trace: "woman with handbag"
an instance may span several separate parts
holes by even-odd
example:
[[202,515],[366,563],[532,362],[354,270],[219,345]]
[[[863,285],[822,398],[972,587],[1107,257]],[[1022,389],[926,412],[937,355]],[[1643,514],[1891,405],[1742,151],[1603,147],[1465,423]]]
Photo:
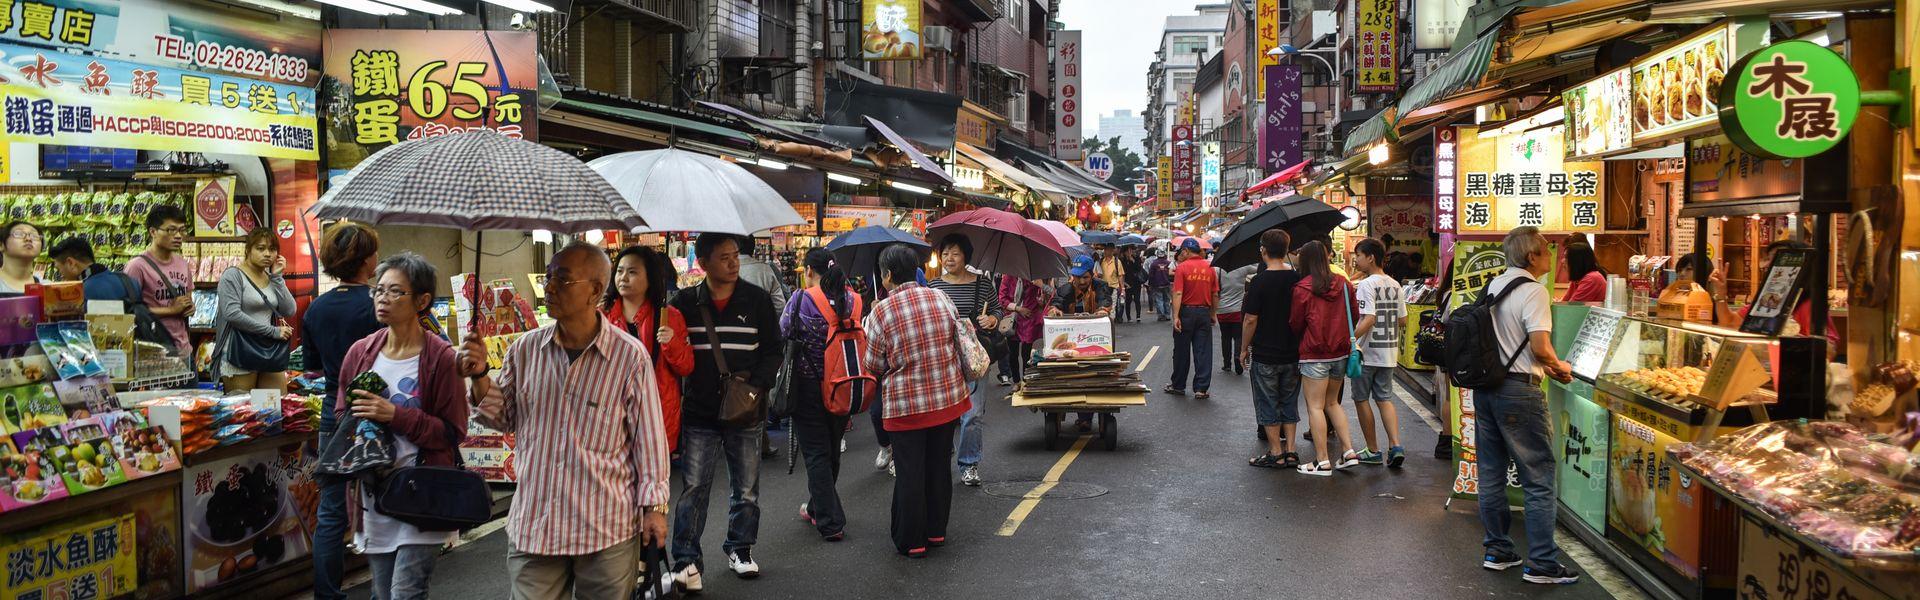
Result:
[[956,356],[956,349],[965,346],[958,337],[974,335],[954,317],[955,309],[946,295],[918,285],[913,279],[919,256],[913,249],[897,246],[880,253],[880,281],[891,293],[875,306],[865,328],[869,335],[869,349],[862,359],[862,368],[881,377],[885,429],[890,432],[897,471],[893,496],[891,534],[897,551],[911,558],[924,558],[929,548],[945,544],[952,497],[952,481],[947,460],[953,449],[954,426],[971,407],[964,370],[971,368]]
[[248,232],[245,241],[245,259],[237,266],[228,268],[220,277],[218,285],[214,375],[230,393],[264,388],[282,393],[286,386],[292,328],[285,322],[296,313],[296,303],[281,274],[285,267],[285,259],[278,251],[278,239],[270,228],[258,227]]
[[1010,276],[1002,276],[999,288],[999,300],[1006,309],[1006,315],[1000,325],[1001,330],[1007,332],[1005,341],[1006,351],[1001,360],[1001,385],[1008,385],[1023,378],[1024,368],[1032,353],[1034,343],[1038,341],[1042,333],[1046,310],[1051,301],[1051,285],[1044,279],[1024,280]]
[[[356,343],[343,361],[340,376],[350,382],[369,371],[387,382],[386,398],[363,390],[342,391],[334,406],[334,412],[385,425],[393,435],[394,468],[426,465],[455,466],[460,443],[465,437],[469,413],[465,386],[457,370],[454,350],[448,342],[425,331],[419,318],[430,310],[436,291],[436,270],[418,254],[402,253],[379,263],[373,288],[376,318],[386,326]],[[361,505],[354,543],[368,558],[373,573],[373,596],[378,600],[425,600],[433,566],[442,546],[456,539],[458,531],[426,531],[376,510],[372,489],[348,496]]]
[[[955,316],[969,324],[991,354],[994,348],[1000,346],[997,333],[1000,317],[1004,312],[999,299],[999,293],[991,278],[967,271],[974,250],[970,240],[964,235],[954,234],[942,239],[937,248],[941,269],[940,277],[927,282],[927,288],[945,293],[956,310]],[[985,403],[976,403],[960,423],[960,438],[957,445],[957,462],[962,470],[962,482],[969,486],[980,486],[982,481],[978,467],[983,451],[984,439],[982,415]],[[969,395],[977,389],[977,381],[968,383]]]
[[666,304],[669,283],[677,277],[666,255],[647,247],[633,246],[621,251],[614,260],[614,287],[603,312],[611,324],[639,340],[654,361],[654,372],[660,397],[664,427],[670,455],[678,453],[681,392],[682,379],[693,372],[694,357],[684,317],[678,309]]
[[[1346,278],[1332,272],[1326,245],[1312,241],[1298,250],[1296,266],[1305,276],[1294,288],[1290,325],[1300,343],[1300,366],[1303,396],[1307,399],[1310,428],[1315,449],[1315,461],[1298,466],[1299,473],[1329,477],[1333,471],[1357,465],[1359,456],[1353,449],[1348,422],[1339,400],[1354,345],[1351,325],[1356,316],[1353,287]],[[1345,449],[1336,462],[1329,459],[1328,423]]]
[[[800,505],[799,517],[814,526],[825,541],[835,542],[843,540],[846,516],[836,488],[840,467],[840,446],[850,420],[850,414],[837,415],[828,409],[821,384],[827,373],[824,363],[829,336],[834,323],[858,324],[863,318],[863,302],[846,286],[844,273],[834,262],[832,252],[816,247],[803,257],[808,281],[817,282],[814,287],[794,292],[782,310],[781,327],[784,337],[800,344],[794,355],[791,410],[793,428],[806,469],[809,501]],[[831,318],[815,303],[815,293],[826,299]]]

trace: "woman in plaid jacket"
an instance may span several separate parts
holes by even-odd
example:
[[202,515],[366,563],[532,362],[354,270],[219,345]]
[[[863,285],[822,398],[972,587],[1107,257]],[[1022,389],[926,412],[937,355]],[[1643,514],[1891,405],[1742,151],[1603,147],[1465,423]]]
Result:
[[880,253],[878,275],[890,294],[875,306],[867,324],[869,347],[862,359],[864,369],[882,377],[883,427],[890,434],[897,474],[893,499],[891,532],[897,551],[911,558],[923,558],[930,547],[945,544],[953,482],[946,463],[952,454],[955,424],[971,407],[956,348],[956,336],[962,333],[954,316],[957,311],[945,294],[919,285],[915,278],[919,255],[905,246],[894,246]]

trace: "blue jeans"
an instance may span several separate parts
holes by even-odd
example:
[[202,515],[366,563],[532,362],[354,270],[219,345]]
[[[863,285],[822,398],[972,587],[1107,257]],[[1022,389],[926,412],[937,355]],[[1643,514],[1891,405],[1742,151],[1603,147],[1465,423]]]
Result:
[[1155,312],[1161,320],[1165,320],[1169,319],[1171,311],[1170,302],[1170,287],[1162,286],[1157,287],[1153,287],[1149,289],[1149,299]]
[[1510,459],[1523,492],[1524,524],[1529,542],[1528,561],[1538,569],[1558,565],[1555,540],[1555,472],[1547,404],[1540,385],[1508,378],[1494,393],[1473,392],[1479,483],[1479,513],[1486,530],[1483,545],[1490,551],[1513,552],[1513,544],[1507,533],[1512,521],[1506,493],[1506,476]]
[[980,461],[983,451],[983,416],[985,404],[974,397],[978,387],[978,382],[969,382],[968,387],[971,408],[961,417],[957,431],[957,462],[960,467],[976,466]]
[[[346,482],[342,480],[329,482],[322,480],[312,550],[314,570],[314,599],[319,600],[343,600],[348,597],[342,588],[348,526],[348,518],[346,506]],[[321,433],[319,447],[324,448],[328,433]]]
[[746,428],[720,428],[683,424],[680,448],[685,466],[682,491],[674,511],[673,544],[672,551],[677,564],[701,564],[700,540],[705,526],[711,485],[717,465],[723,458],[728,465],[730,487],[727,538],[722,548],[726,552],[755,545],[760,518],[757,499],[761,457],[760,440],[764,425],[757,424]]
[[426,600],[428,596],[428,587],[436,559],[441,549],[440,545],[425,544],[401,545],[395,552],[368,554],[367,559],[372,572],[373,599],[378,600]]
[[1182,307],[1179,316],[1181,329],[1173,334],[1175,343],[1173,362],[1172,387],[1179,391],[1186,388],[1190,363],[1194,371],[1192,375],[1193,391],[1206,392],[1210,389],[1212,358],[1211,333],[1213,328],[1211,309],[1204,307]]

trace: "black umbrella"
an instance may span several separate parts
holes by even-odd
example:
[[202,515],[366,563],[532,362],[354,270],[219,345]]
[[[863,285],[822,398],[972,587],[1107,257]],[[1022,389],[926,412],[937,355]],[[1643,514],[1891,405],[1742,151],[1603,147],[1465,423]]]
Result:
[[833,239],[825,248],[832,253],[844,272],[853,277],[868,277],[874,272],[879,252],[894,244],[905,244],[915,249],[924,259],[930,251],[930,245],[906,231],[881,225],[872,225],[851,230]]
[[1213,265],[1226,271],[1260,262],[1259,238],[1266,230],[1283,229],[1292,237],[1290,251],[1327,234],[1347,219],[1340,211],[1322,202],[1308,197],[1297,195],[1265,204],[1243,218],[1216,247],[1216,254]]

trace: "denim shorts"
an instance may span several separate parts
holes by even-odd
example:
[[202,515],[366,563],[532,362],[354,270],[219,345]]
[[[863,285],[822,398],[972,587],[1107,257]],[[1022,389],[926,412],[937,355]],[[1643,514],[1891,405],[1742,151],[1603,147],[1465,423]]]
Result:
[[1385,367],[1365,365],[1362,369],[1362,376],[1349,381],[1355,403],[1372,401],[1387,402],[1391,401],[1393,396],[1392,387],[1392,367]]
[[1300,370],[1298,364],[1268,364],[1255,361],[1253,367],[1252,395],[1254,402],[1257,423],[1262,426],[1299,423],[1298,407],[1300,399]]
[[1323,380],[1338,377],[1344,377],[1347,359],[1342,358],[1323,361],[1301,361],[1299,365],[1300,375],[1305,378]]

